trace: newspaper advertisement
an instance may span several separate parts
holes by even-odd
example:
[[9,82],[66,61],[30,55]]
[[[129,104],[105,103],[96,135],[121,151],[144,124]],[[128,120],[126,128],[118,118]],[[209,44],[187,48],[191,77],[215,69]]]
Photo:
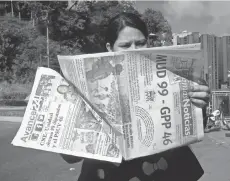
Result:
[[[75,56],[58,56],[59,62],[64,78],[51,69],[43,68],[38,69],[32,92],[30,98],[22,124],[17,134],[12,143],[17,146],[27,147],[89,158],[114,162],[121,162],[122,158],[128,160],[162,152],[167,150],[196,142],[202,139],[203,135],[203,125],[202,110],[191,103],[188,97],[188,93],[196,83],[194,79],[202,78],[203,65],[202,56],[202,52],[198,43],[197,45],[183,47],[183,46],[152,48],[130,51],[79,55]],[[41,82],[43,76],[53,76],[53,79],[49,80],[49,90],[46,97],[42,94],[37,94],[39,88],[43,93],[47,88]],[[41,124],[39,133],[36,127]],[[72,88],[72,85],[80,90],[78,91]]]

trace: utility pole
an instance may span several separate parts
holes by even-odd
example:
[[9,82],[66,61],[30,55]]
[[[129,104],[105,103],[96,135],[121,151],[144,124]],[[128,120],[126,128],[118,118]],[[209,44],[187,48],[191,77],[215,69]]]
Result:
[[33,27],[35,26],[35,21],[33,13],[33,11],[31,11],[31,19]]
[[50,65],[48,64],[50,64],[49,55],[49,32],[48,23],[48,19],[47,22],[47,63],[48,69]]
[[14,15],[13,4],[12,0],[11,1],[11,9],[12,17],[14,17]]
[[46,13],[42,15],[42,19],[46,22],[46,29],[47,43],[47,65],[48,69],[50,66],[49,51],[49,23],[48,14],[48,10],[44,10],[46,11],[43,11],[43,13]]
[[18,9],[19,13],[19,20],[21,20],[21,11],[19,2],[17,2]]
[[40,59],[39,65],[41,68],[42,64],[42,56],[40,52],[40,57],[39,55]]
[[[31,13],[31,17],[33,28],[35,26],[36,14],[35,12],[34,14],[34,9],[32,9]],[[35,2],[35,7],[36,5],[36,0]]]

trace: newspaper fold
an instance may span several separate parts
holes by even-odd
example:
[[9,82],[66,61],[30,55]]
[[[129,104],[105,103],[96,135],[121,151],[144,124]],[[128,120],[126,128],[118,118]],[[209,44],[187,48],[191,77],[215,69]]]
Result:
[[123,159],[128,160],[153,154],[196,142],[201,140],[203,136],[203,127],[202,110],[191,103],[187,93],[197,84],[195,80],[203,79],[203,55],[199,44],[194,45],[153,48],[120,52],[112,52],[72,56],[57,56],[65,79],[55,71],[47,68],[38,68],[33,88],[21,126],[13,141],[13,145],[26,147],[83,157],[120,163]]

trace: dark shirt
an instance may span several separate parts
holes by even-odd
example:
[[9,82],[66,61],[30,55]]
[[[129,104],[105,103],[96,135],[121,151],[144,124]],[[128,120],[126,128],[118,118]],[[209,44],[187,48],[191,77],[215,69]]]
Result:
[[186,146],[158,154],[146,157],[136,159],[129,161],[123,161],[119,166],[115,164],[107,162],[96,161],[96,160],[85,159],[83,163],[82,168],[81,174],[78,181],[196,181],[202,176],[204,172],[197,159],[189,147]]

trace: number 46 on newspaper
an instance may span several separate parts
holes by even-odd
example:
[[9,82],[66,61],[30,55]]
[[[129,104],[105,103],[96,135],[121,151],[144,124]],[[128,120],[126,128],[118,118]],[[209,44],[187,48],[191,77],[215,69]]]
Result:
[[38,68],[30,97],[20,128],[12,142],[13,145],[87,158],[119,163],[123,160],[129,160],[154,154],[200,141],[203,137],[203,125],[202,110],[191,103],[188,94],[191,88],[197,84],[195,80],[203,79],[204,62],[199,43],[193,45],[152,48],[131,51],[102,53],[71,56],[58,56],[59,63],[64,77],[52,69],[42,67]]

